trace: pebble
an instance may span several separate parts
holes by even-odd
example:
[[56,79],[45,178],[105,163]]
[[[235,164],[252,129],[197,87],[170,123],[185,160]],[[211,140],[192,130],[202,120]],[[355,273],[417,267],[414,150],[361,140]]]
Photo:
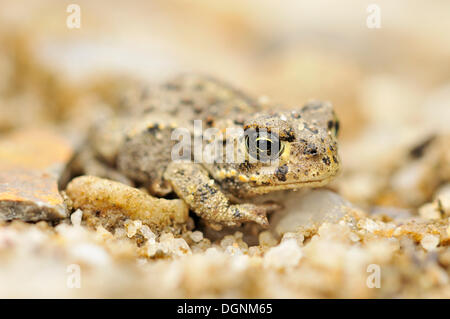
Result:
[[412,210],[405,209],[389,206],[376,206],[372,208],[370,216],[373,218],[382,218],[386,217],[393,220],[397,222],[406,222],[412,219],[413,219],[413,215],[411,211]]
[[196,243],[200,242],[203,238],[203,233],[200,231],[195,231],[190,234],[190,238]]
[[264,257],[264,262],[265,266],[273,267],[280,269],[284,268],[295,267],[299,262],[303,255],[301,248],[297,244],[296,240],[292,239],[291,240],[287,240],[281,243],[277,246],[270,248],[267,252]]
[[132,221],[134,220],[128,220],[125,222],[125,226],[127,231],[127,236],[130,238],[134,237],[142,226],[142,221],[138,220]]
[[142,225],[142,227],[140,229],[141,234],[147,239],[156,239],[156,236],[147,225]]
[[270,247],[275,246],[278,242],[271,232],[269,231],[264,231],[259,234],[259,245],[262,246]]
[[78,209],[73,213],[72,213],[70,217],[71,221],[74,226],[79,226],[81,225],[82,217],[83,212],[79,209]]
[[422,238],[421,242],[420,242],[423,248],[428,251],[431,251],[436,249],[440,241],[439,236],[435,235],[427,234]]
[[58,189],[58,182],[62,175],[65,167],[73,153],[72,147],[67,140],[51,132],[43,130],[27,130],[13,133],[0,140],[0,220],[20,219],[26,221],[52,220],[66,218],[68,213],[63,199]]
[[88,243],[79,243],[81,244],[76,244],[70,248],[70,255],[75,261],[89,264],[93,266],[102,267],[108,266],[111,261],[110,257],[103,247],[94,244]]
[[443,186],[437,191],[436,200],[439,207],[445,215],[450,216],[450,183],[448,183]]
[[441,218],[441,214],[437,206],[433,203],[426,203],[420,207],[418,211],[420,216],[425,219],[439,219]]
[[336,221],[343,217],[353,205],[340,196],[332,191],[320,189],[321,190],[313,190],[302,194],[294,193],[289,194],[288,200],[282,204],[285,206],[285,215],[283,216],[275,227],[276,232],[281,235],[287,232],[294,232],[300,227],[309,225],[312,223],[327,221]]
[[[155,198],[138,189],[126,185],[121,183],[92,176],[81,176],[71,181],[68,185],[66,190],[67,194],[72,201],[75,209],[81,209],[85,212],[99,212],[105,216],[111,216],[115,214],[123,215],[133,220],[140,220],[148,225],[165,226],[173,224],[181,224],[186,222],[188,218],[188,207],[183,201],[178,199],[170,200]],[[128,237],[134,232],[131,229]]]
[[287,232],[288,233],[284,233],[283,238],[282,236],[281,242],[294,239],[300,247],[301,245],[302,247],[305,238],[303,234],[299,233]]
[[160,237],[158,245],[156,244],[159,250],[166,255],[177,257],[179,257],[192,254],[191,250],[189,246],[183,238],[175,238],[172,233],[163,233]]

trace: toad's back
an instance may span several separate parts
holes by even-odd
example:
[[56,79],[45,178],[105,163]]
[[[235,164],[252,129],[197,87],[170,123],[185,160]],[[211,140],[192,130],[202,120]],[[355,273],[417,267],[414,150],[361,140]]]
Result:
[[231,87],[217,80],[208,77],[193,75],[181,75],[161,85],[141,89],[137,92],[131,93],[127,100],[126,112],[131,112],[135,116],[146,119],[147,123],[153,120],[160,122],[163,121],[177,126],[190,127],[193,120],[203,120],[205,125],[211,127],[229,127],[234,125],[234,122],[242,123],[245,119],[246,115],[257,112],[261,110],[261,105],[238,90]]

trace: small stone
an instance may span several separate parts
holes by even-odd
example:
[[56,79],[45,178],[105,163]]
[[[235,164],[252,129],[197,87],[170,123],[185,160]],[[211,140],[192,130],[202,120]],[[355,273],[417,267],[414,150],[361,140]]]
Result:
[[376,206],[372,209],[371,213],[371,217],[381,217],[379,218],[387,217],[397,222],[406,222],[412,219],[413,218],[413,214],[410,210],[387,206]]
[[249,247],[248,251],[248,255],[251,256],[261,256],[262,254],[262,250],[261,252],[260,246],[253,246]]
[[72,155],[72,149],[68,141],[50,132],[42,130],[30,130],[14,133],[0,140],[0,220],[20,219],[26,221],[53,220],[67,217],[67,210],[62,197],[58,189],[58,182],[62,175],[65,167]]
[[421,244],[424,249],[428,251],[432,251],[435,250],[438,245],[440,241],[439,236],[435,235],[428,234],[424,236],[421,241]]
[[419,208],[419,214],[422,218],[427,219],[439,219],[441,218],[441,214],[439,210],[434,203],[428,203],[426,204],[425,204]]
[[367,219],[361,220],[360,226],[364,229],[371,233],[381,230],[381,229],[380,225],[376,222],[368,218]]
[[112,234],[101,225],[99,225],[96,230],[96,232],[97,238],[103,240],[103,241],[108,240],[113,238],[113,234]]
[[397,236],[396,237],[401,235],[403,231],[403,229],[400,225],[400,227],[397,227],[394,229],[393,236]]
[[286,232],[294,232],[300,227],[309,225],[313,223],[318,223],[326,221],[333,221],[335,222],[345,215],[349,209],[353,207],[349,202],[337,194],[327,190],[312,190],[302,194],[292,193],[286,195],[286,200],[282,203],[285,207],[285,213],[278,223],[275,227],[277,233],[281,235]]
[[175,238],[173,242],[172,250],[172,254],[176,256],[181,256],[188,255],[192,254],[191,250],[189,246],[186,241],[182,238]]
[[442,211],[445,215],[450,216],[450,183],[441,187],[438,191],[436,197],[436,201],[438,206]]
[[163,226],[167,226],[173,224],[181,224],[186,222],[188,218],[188,206],[181,200],[177,199],[171,200],[155,198],[138,189],[126,185],[121,183],[92,176],[81,176],[71,181],[68,185],[66,190],[67,194],[72,201],[75,209],[79,208],[85,212],[99,212],[105,216],[116,214],[123,215],[133,220],[140,220],[148,225]]
[[120,228],[115,228],[114,231],[114,235],[117,239],[118,238],[122,239],[127,237],[127,233],[125,229],[118,227]]
[[155,242],[157,241],[152,240],[154,241],[148,241],[147,246],[147,250],[146,252],[148,257],[152,257],[155,256],[158,250],[158,243]]
[[272,267],[279,269],[285,268],[294,267],[298,264],[303,255],[301,248],[297,244],[295,240],[288,240],[281,243],[277,246],[270,248],[267,252],[264,257],[264,262],[265,266]]
[[234,234],[234,236],[237,240],[242,239],[243,239],[243,233],[239,231],[236,231]]
[[288,232],[284,234],[281,240],[281,242],[287,241],[288,240],[292,240],[292,239],[296,241],[299,246],[303,245],[304,237],[304,235],[300,233]]
[[200,242],[203,238],[203,233],[200,231],[195,231],[190,234],[190,238],[196,243]]
[[179,257],[192,254],[191,250],[189,246],[183,238],[175,238],[172,233],[163,233],[160,237],[158,248],[163,254],[170,256],[174,256]]
[[243,254],[240,248],[236,245],[231,245],[226,247],[225,252],[229,255],[233,256],[237,255],[241,255]]
[[78,262],[86,263],[90,265],[101,267],[107,266],[111,263],[111,259],[107,252],[100,246],[92,244],[85,243],[81,243],[73,246],[70,250],[71,256]]
[[155,239],[156,237],[156,236],[150,229],[147,225],[142,225],[142,227],[140,229],[141,234],[147,239]]
[[355,233],[353,233],[353,232],[349,234],[349,237],[352,242],[356,242],[360,241],[360,237]]
[[223,253],[216,247],[210,247],[205,250],[205,256],[209,257],[210,258],[218,258]]
[[235,239],[233,235],[227,235],[221,240],[220,245],[222,248],[226,249],[226,247],[233,245],[235,243]]
[[259,234],[259,242],[260,246],[264,246],[269,247],[275,246],[278,242],[270,231],[264,231]]
[[142,225],[142,221],[138,220],[134,221],[132,220],[128,220],[125,222],[125,226],[127,231],[127,236],[130,238],[134,237],[137,233],[139,229],[140,229]]
[[83,213],[82,210],[78,209],[73,213],[72,213],[70,217],[72,225],[76,226],[80,226],[81,225],[82,217]]
[[378,176],[369,172],[359,172],[356,174],[350,175],[345,177],[345,182],[340,183],[340,191],[341,195],[353,202],[361,203],[369,200],[375,197],[379,191],[382,185]]
[[398,196],[408,203],[415,204],[425,201],[433,187],[432,188],[429,181],[432,174],[433,176],[432,168],[429,164],[422,161],[415,161],[403,166],[393,175],[391,183],[392,183],[392,188]]

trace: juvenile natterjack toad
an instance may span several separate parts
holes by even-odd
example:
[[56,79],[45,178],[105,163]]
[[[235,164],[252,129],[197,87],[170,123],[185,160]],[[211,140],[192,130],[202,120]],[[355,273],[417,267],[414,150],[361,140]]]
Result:
[[[123,113],[95,125],[92,131],[89,145],[83,154],[91,154],[89,165],[85,165],[85,173],[92,174],[146,186],[152,195],[163,196],[173,192],[187,203],[190,209],[213,225],[237,226],[242,222],[252,221],[265,226],[269,225],[266,214],[274,205],[258,205],[242,202],[245,198],[277,190],[322,186],[335,176],[339,168],[336,137],[339,123],[330,104],[319,102],[311,102],[301,107],[287,111],[267,106],[216,80],[200,76],[184,75],[176,78],[162,85],[141,90],[125,99]],[[242,155],[244,160],[240,162],[216,162],[173,161],[172,151],[179,141],[172,134],[174,129],[185,128],[193,132],[193,120],[202,120],[203,129],[216,128],[221,134],[230,128],[238,128],[250,134],[229,137],[224,133],[218,143],[226,154],[227,145],[234,145],[234,155]]]

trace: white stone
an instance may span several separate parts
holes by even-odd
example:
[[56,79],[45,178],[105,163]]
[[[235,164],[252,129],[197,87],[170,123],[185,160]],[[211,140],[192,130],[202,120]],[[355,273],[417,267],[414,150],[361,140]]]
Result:
[[228,246],[227,246],[225,250],[226,253],[232,256],[238,255],[242,255],[243,254],[240,248],[238,247],[236,247],[232,245]]
[[364,226],[363,226],[368,232],[373,233],[376,231],[379,231],[381,229],[379,225],[374,221],[370,219],[365,219]]
[[446,215],[450,215],[450,183],[443,185],[438,191],[437,194],[436,199],[439,203],[439,205],[443,211]]
[[284,242],[292,239],[296,240],[297,244],[302,247],[304,239],[304,235],[299,233],[289,232],[288,232],[284,234],[281,240],[281,242]]
[[356,242],[360,241],[360,237],[356,234],[352,232],[353,233],[350,233],[349,237],[352,242]]
[[133,221],[128,220],[125,224],[125,226],[127,230],[127,236],[130,238],[136,235],[137,231],[142,227],[142,221],[139,220]]
[[190,234],[190,238],[196,243],[200,242],[203,238],[203,233],[200,231],[195,231]]
[[439,236],[435,235],[428,234],[424,236],[421,241],[421,244],[424,249],[428,251],[431,251],[436,249],[440,241]]
[[421,206],[418,211],[420,216],[425,219],[439,219],[441,218],[441,214],[434,203],[428,203]]
[[83,214],[82,210],[78,209],[73,213],[72,213],[70,217],[72,225],[76,226],[80,226],[81,224]]
[[81,262],[85,262],[92,265],[102,267],[110,265],[110,257],[106,251],[101,247],[97,245],[85,243],[74,245],[71,249],[71,253],[72,257]]
[[303,255],[301,248],[297,244],[296,240],[292,239],[291,240],[287,240],[281,243],[280,245],[270,248],[264,256],[264,265],[268,267],[273,267],[278,269],[285,268],[293,267],[297,266],[299,262]]
[[148,240],[151,239],[155,239],[156,237],[156,236],[150,229],[147,225],[143,225],[140,229],[141,234]]
[[286,200],[282,203],[285,207],[285,211],[275,228],[277,233],[281,235],[287,232],[295,232],[299,227],[308,225],[315,222],[322,222],[326,221],[335,222],[345,215],[345,214],[349,208],[353,208],[352,204],[337,194],[328,190],[321,189],[319,190],[312,190],[305,193],[294,193],[286,194]]
[[206,248],[205,255],[205,256],[214,257],[218,257],[216,256],[220,255],[220,251],[215,247],[211,247],[207,249]]

